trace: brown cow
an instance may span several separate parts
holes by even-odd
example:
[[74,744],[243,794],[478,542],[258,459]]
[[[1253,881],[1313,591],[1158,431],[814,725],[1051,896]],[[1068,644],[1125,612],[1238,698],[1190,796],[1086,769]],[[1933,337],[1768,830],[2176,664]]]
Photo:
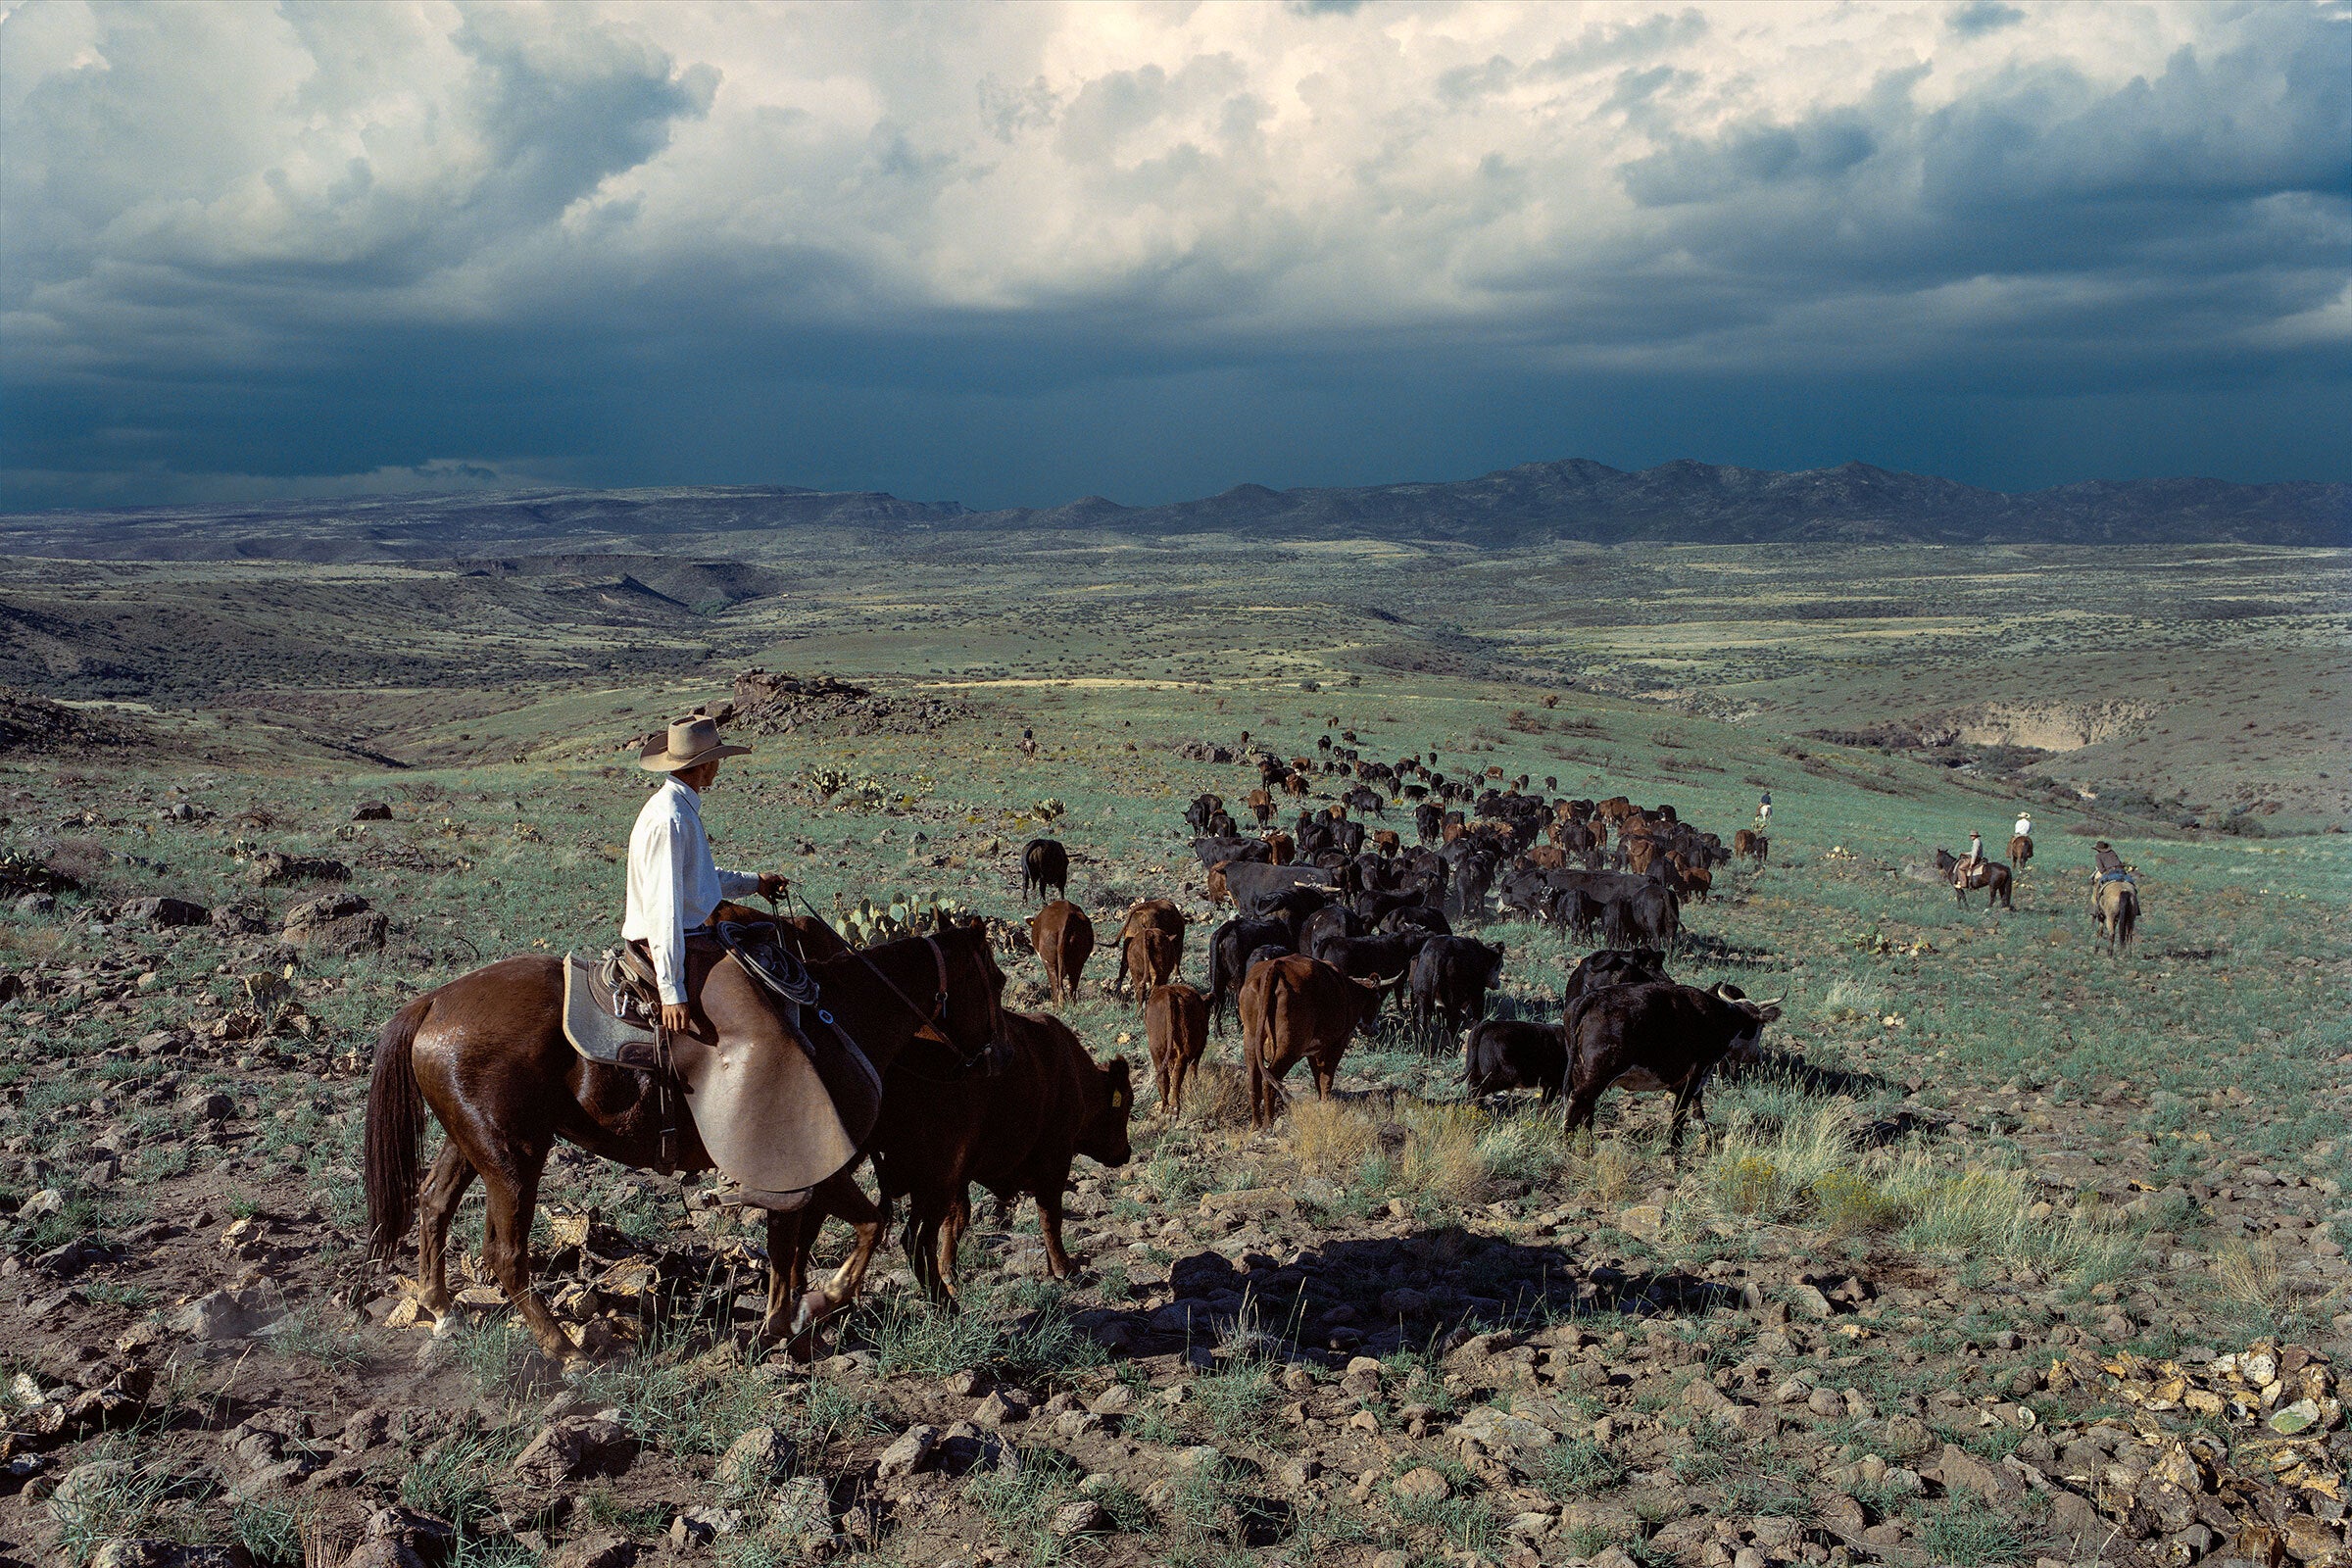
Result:
[[1377,980],[1353,980],[1329,964],[1298,955],[1255,963],[1241,989],[1239,1004],[1244,1030],[1243,1051],[1250,1074],[1252,1125],[1264,1127],[1271,1118],[1277,1085],[1296,1061],[1308,1060],[1320,1099],[1328,1099],[1338,1064],[1353,1033],[1376,1020],[1387,989]]
[[1123,919],[1118,938],[1120,958],[1112,989],[1132,984],[1132,998],[1141,1009],[1154,986],[1171,983],[1180,967],[1186,920],[1172,901],[1153,899],[1133,905]]
[[1147,929],[1129,938],[1121,947],[1121,975],[1128,984],[1131,998],[1140,1011],[1152,989],[1172,983],[1180,970],[1182,954],[1182,938],[1157,929]]
[[1095,930],[1083,909],[1066,900],[1057,900],[1048,904],[1029,921],[1032,944],[1045,967],[1053,1000],[1057,1003],[1074,999],[1084,965],[1096,946]]
[[1735,832],[1733,843],[1733,855],[1735,859],[1752,859],[1759,867],[1764,864],[1768,852],[1768,839],[1762,831],[1741,828]]
[[1638,875],[1647,875],[1659,855],[1660,848],[1656,841],[1644,836],[1636,836],[1623,840],[1627,869]]
[[[1083,1153],[1107,1166],[1124,1165],[1130,1154],[1127,1128],[1133,1099],[1130,1063],[1122,1057],[1098,1065],[1067,1027],[1050,1016],[1006,1010],[1002,1014],[1002,1041],[1009,1049],[1001,1074],[960,1078],[952,1093],[940,1093],[910,1062],[894,1069],[886,1081],[881,1115],[873,1139],[882,1203],[886,1213],[903,1193],[910,1200],[903,1240],[914,1274],[934,1296],[954,1299],[956,1259],[961,1234],[970,1221],[969,1183],[979,1182],[1001,1200],[1000,1218],[1023,1193],[1037,1199],[1050,1274],[1064,1279],[1074,1270],[1061,1239],[1062,1200],[1074,1154]],[[943,1058],[920,1069],[942,1077],[953,1065]]]
[[1146,1007],[1146,1033],[1154,1071],[1161,1115],[1172,1117],[1180,1114],[1185,1086],[1205,1050],[1207,1029],[1207,1007],[1200,991],[1180,982],[1152,989]]
[[1296,858],[1296,842],[1288,833],[1273,831],[1263,835],[1263,840],[1269,847],[1269,862],[1277,865],[1293,863]]
[[1399,834],[1394,830],[1383,829],[1372,832],[1370,840],[1377,853],[1384,857],[1394,857],[1401,850],[1401,842]]
[[1307,764],[1300,762],[1296,770],[1286,775],[1281,785],[1286,795],[1296,798],[1303,798],[1308,794],[1310,786],[1305,771]]
[[1271,821],[1275,808],[1273,797],[1266,788],[1260,787],[1250,791],[1247,797],[1247,803],[1261,828]]
[[1232,904],[1234,900],[1227,885],[1225,871],[1236,861],[1221,861],[1207,869],[1205,881],[1205,895],[1212,906]]
[[1554,844],[1532,846],[1520,859],[1519,869],[1537,868],[1550,870],[1564,869],[1566,862],[1566,854]]

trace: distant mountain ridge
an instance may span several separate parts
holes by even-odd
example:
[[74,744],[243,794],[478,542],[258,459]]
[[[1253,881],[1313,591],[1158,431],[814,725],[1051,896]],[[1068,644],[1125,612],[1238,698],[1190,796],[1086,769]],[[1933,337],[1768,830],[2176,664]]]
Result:
[[789,486],[565,489],[0,515],[0,542],[22,554],[127,559],[445,560],[488,550],[631,548],[674,555],[706,536],[711,548],[738,548],[776,530],[1077,531],[1145,535],[1228,534],[1270,542],[1359,537],[1438,540],[1495,547],[1559,541],[1741,544],[1819,541],[2123,545],[2226,542],[2307,547],[2352,547],[2352,484],[2306,482],[2244,484],[2202,478],[2092,481],[2013,494],[1858,464],[1787,473],[1679,460],[1635,472],[1574,459],[1527,464],[1465,480],[1277,491],[1251,484],[1189,502],[1132,508],[1093,495],[1054,508],[973,511],[959,504],[907,501],[882,492],[828,492]]

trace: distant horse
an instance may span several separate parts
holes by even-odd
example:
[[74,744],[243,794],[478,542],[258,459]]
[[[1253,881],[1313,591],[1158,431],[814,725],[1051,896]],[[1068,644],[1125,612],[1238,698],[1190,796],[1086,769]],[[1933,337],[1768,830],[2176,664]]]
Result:
[[2034,854],[2034,844],[2030,835],[2017,834],[2009,841],[2007,858],[2016,869],[2021,872],[2030,862]]
[[1946,850],[1938,848],[1936,862],[1939,871],[1954,888],[1956,904],[1964,907],[1968,891],[1981,888],[1986,891],[1988,910],[1996,902],[2003,907],[2013,909],[2011,868],[2003,862],[1988,860],[1972,868],[1965,881],[1959,875],[1959,859]]
[[2133,940],[2139,909],[2135,889],[2130,881],[2115,880],[2099,883],[2094,889],[2092,908],[2094,923],[2109,944],[2111,956],[2120,956],[2129,950]]
[[[419,1303],[439,1316],[451,1308],[445,1245],[460,1200],[478,1175],[487,1191],[484,1260],[543,1351],[558,1359],[579,1355],[530,1281],[527,1243],[546,1158],[559,1139],[628,1166],[668,1171],[710,1170],[714,1163],[664,1075],[585,1061],[564,1037],[563,958],[548,954],[503,959],[423,994],[398,1010],[379,1033],[366,1111],[365,1176],[372,1258],[387,1259],[416,1224]],[[976,923],[807,963],[827,1007],[881,1073],[917,1038],[940,1041],[961,1060],[977,1060],[1001,1035],[1003,983],[984,927]],[[771,1275],[762,1337],[797,1336],[846,1306],[858,1292],[885,1220],[856,1182],[853,1164],[812,1189],[808,1210],[766,1214]],[[758,983],[730,958],[710,961],[696,944],[688,958],[703,974],[693,1032],[681,1044],[764,1037],[783,1049],[783,1026]],[[826,1285],[806,1292],[807,1259],[822,1213],[844,1216],[858,1232],[857,1250]],[[419,1190],[420,1145],[427,1109],[447,1135]]]

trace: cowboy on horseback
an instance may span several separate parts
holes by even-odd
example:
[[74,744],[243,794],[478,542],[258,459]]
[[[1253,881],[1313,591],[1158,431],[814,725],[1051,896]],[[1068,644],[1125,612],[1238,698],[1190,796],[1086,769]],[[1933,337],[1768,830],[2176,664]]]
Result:
[[2094,870],[2091,888],[2091,898],[2095,913],[2100,887],[2112,882],[2132,882],[2133,874],[2108,841],[2100,840],[2094,844]]
[[1986,864],[1981,833],[1972,831],[1968,854],[1961,858],[1955,866],[1954,875],[1955,886],[1963,887],[1972,886],[1975,878]]
[[748,754],[751,748],[721,744],[715,720],[700,713],[671,721],[665,735],[647,739],[638,765],[669,775],[643,806],[633,829],[628,852],[623,939],[639,945],[652,961],[659,991],[662,1029],[677,1035],[692,1031],[692,1001],[688,988],[687,944],[692,937],[709,935],[710,917],[722,900],[757,895],[772,900],[788,885],[780,873],[750,873],[718,869],[700,816],[700,797],[715,781],[722,760]]

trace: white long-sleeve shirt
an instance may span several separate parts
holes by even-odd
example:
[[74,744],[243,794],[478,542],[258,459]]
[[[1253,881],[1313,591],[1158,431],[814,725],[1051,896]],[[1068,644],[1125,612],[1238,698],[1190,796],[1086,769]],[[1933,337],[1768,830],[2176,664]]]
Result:
[[623,938],[645,942],[652,956],[663,1004],[685,1004],[685,932],[706,923],[721,899],[753,896],[760,888],[757,874],[717,869],[699,812],[699,794],[672,776],[651,795],[636,820],[629,846]]

